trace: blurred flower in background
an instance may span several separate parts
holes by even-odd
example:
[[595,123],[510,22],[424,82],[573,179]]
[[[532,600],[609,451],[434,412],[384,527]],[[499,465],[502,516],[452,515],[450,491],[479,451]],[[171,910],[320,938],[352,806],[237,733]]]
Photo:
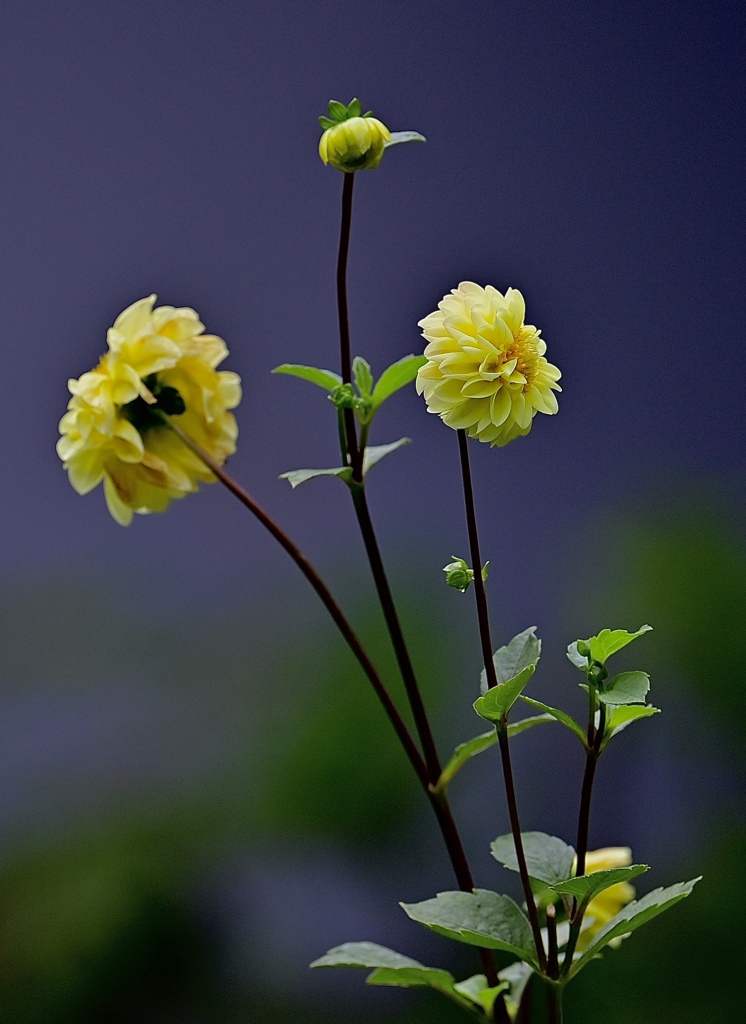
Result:
[[162,416],[177,416],[184,431],[221,463],[236,450],[237,424],[229,410],[237,406],[241,397],[240,377],[233,372],[215,370],[229,353],[224,341],[206,333],[194,309],[165,306],[154,308],[155,294],[124,309],[106,335],[109,349],[95,369],[67,383],[72,396],[61,422],[57,451],[67,470],[71,484],[80,495],[88,493],[103,481],[106,503],[113,518],[122,525],[130,524],[134,513],[164,511],[173,499],[197,490],[199,482],[213,482],[213,475],[167,426]]

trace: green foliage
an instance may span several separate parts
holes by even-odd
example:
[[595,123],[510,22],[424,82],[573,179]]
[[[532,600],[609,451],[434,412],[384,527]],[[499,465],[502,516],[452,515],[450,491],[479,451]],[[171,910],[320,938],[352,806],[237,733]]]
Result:
[[544,713],[564,725],[578,737],[584,746],[588,745],[585,731],[573,717],[560,709],[555,708],[539,701],[521,694],[521,700]]
[[369,363],[362,356],[356,356],[353,361],[352,366],[353,379],[361,398],[367,398],[371,396],[373,385],[373,377]]
[[373,390],[372,397],[375,411],[391,396],[414,380],[420,367],[424,365],[427,361],[425,357],[410,354],[391,364],[381,375]]
[[[536,666],[539,660],[541,652],[541,641],[535,636],[536,626],[528,628],[515,636],[505,645],[496,650],[493,655],[493,661],[499,683],[504,683],[512,679],[519,674],[522,670],[530,665]],[[488,686],[486,673],[483,669],[480,679],[481,694],[487,693]]]
[[613,939],[627,935],[656,917],[689,895],[700,878],[696,878],[690,881],[654,890],[643,897],[626,905],[606,926],[597,933],[586,948],[575,961],[568,975],[568,980],[573,977],[607,946]]
[[335,100],[330,100],[328,107],[328,116],[319,116],[319,122],[321,127],[325,130],[354,117],[368,117],[372,115],[372,111],[368,111],[363,114],[360,102],[357,98],[353,98],[348,105]]
[[646,673],[639,671],[632,671],[619,674],[597,691],[599,700],[608,705],[625,705],[644,704],[646,696],[650,688],[649,677]]
[[[473,757],[494,745],[498,739],[496,731],[493,729],[459,745],[455,748],[454,753],[443,769],[436,788],[441,791],[446,788],[461,768]],[[510,739],[536,725],[553,721],[553,716],[542,714],[543,715],[533,716],[508,725],[508,735]]]
[[293,490],[297,487],[311,479],[323,476],[333,476],[338,477],[348,484],[352,482],[352,469],[349,467],[339,467],[327,469],[306,469],[291,471],[281,474],[279,478],[288,480]]
[[401,904],[408,916],[436,933],[463,943],[512,953],[536,966],[530,925],[527,917],[518,905],[508,897],[484,889],[475,889],[473,893],[461,892],[444,892],[431,899],[415,904]]
[[503,724],[510,709],[530,680],[536,667],[532,664],[526,667],[513,678],[508,681],[490,689],[475,701],[474,708],[481,717],[497,725]]
[[640,636],[652,629],[649,625],[643,625],[635,632],[631,633],[625,630],[619,629],[614,630],[604,629],[597,635],[585,640],[576,641],[568,646],[567,655],[570,661],[577,667],[583,671],[587,671],[590,662],[596,662],[601,665],[605,665],[606,660]]
[[420,141],[425,142],[426,138],[420,133],[413,131],[400,131],[396,132],[391,132],[391,139],[383,144],[385,148],[401,143],[413,141]]
[[648,865],[631,865],[626,867],[603,870],[568,879],[554,884],[551,888],[558,894],[571,896],[582,902],[593,899],[607,888],[620,883],[630,881],[650,869]]
[[332,371],[298,364],[281,364],[273,369],[271,373],[290,375],[313,383],[331,393],[343,383],[341,376]]
[[387,444],[375,446],[366,446],[363,461],[363,472],[364,476],[379,462],[384,458],[395,451],[410,443],[411,439],[407,437],[403,437],[396,441]]
[[[524,832],[521,836],[528,872],[531,877],[552,887],[572,877],[575,855],[575,850],[559,838],[540,832]],[[507,869],[518,872],[519,868],[515,845],[512,833],[494,839],[491,845],[491,855]]]
[[[280,479],[287,479],[293,489],[314,478],[325,476],[332,476],[340,478],[349,486],[353,485],[352,469],[348,467],[336,467],[327,469],[305,469],[287,472],[280,475]],[[368,471],[385,457],[407,444],[412,440],[406,437],[385,445],[365,447],[363,463],[363,476],[367,475]]]
[[510,986],[507,980],[498,985],[491,988],[485,976],[477,973],[454,986],[456,992],[464,996],[481,1009],[485,1014],[490,1015],[497,995],[501,992],[509,990]]
[[601,746],[601,751],[603,751],[611,739],[626,728],[633,722],[659,713],[659,709],[651,705],[638,705],[630,704],[611,707],[607,722],[605,734]]

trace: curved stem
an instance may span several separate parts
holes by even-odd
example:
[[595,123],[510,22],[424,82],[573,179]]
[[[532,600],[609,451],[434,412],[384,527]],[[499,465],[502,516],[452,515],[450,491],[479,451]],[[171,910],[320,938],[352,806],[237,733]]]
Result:
[[441,774],[441,766],[430,725],[390,588],[371,518],[363,484],[352,487],[353,501],[360,529],[383,613],[422,747],[431,783],[435,786]]
[[[210,455],[176,424],[167,417],[162,415],[163,422],[180,437],[184,444],[200,458],[227,489],[243,503],[288,553],[316,592],[354,654],[373,687],[383,706],[415,772],[433,807],[460,887],[465,891],[473,891],[474,883],[459,834],[446,795],[433,792],[428,769],[389,693],[345,616],[318,573],[296,545],[261,507]],[[497,970],[491,951],[479,949],[479,954],[483,969],[491,985],[498,985]],[[501,1024],[510,1024],[503,1002],[499,1011]]]
[[[493,658],[486,590],[482,576],[476,515],[466,433],[462,430],[457,430],[467,524],[475,590],[481,646],[488,687],[493,688],[499,684]],[[530,882],[522,840],[510,755],[506,716],[501,724],[496,727],[502,763],[507,804],[520,875],[539,964],[543,971],[546,966],[546,958],[536,906]]]
[[245,505],[287,552],[316,592],[375,690],[421,784],[427,789],[429,782],[427,767],[389,693],[343,612],[316,570],[297,546],[246,490],[231,478],[217,462],[174,422],[164,415],[163,420],[180,438],[183,442],[212,472],[221,483]]

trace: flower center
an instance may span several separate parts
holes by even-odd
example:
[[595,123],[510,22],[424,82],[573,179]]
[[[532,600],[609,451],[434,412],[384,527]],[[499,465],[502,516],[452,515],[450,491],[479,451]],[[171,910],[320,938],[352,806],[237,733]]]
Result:
[[132,423],[141,435],[152,428],[164,426],[160,413],[172,416],[184,414],[186,408],[184,400],[176,388],[164,385],[158,380],[157,374],[151,374],[143,378],[143,382],[156,400],[154,405],[149,404],[140,396],[121,407],[121,414]]
[[538,369],[540,356],[535,343],[535,336],[534,332],[521,328],[514,336],[513,344],[509,346],[505,354],[506,361],[516,358],[516,370],[526,378],[526,383],[523,390],[527,390],[531,385]]

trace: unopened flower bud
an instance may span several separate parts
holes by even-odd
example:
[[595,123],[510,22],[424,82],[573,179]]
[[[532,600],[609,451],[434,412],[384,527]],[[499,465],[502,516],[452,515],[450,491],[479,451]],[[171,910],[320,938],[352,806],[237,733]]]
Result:
[[587,673],[588,681],[595,686],[599,686],[605,681],[608,676],[608,673],[605,667],[597,661],[593,661]]
[[324,131],[319,142],[319,154],[324,164],[330,164],[341,171],[348,173],[377,167],[381,160],[386,143],[391,141],[391,133],[383,123],[368,113],[362,115],[359,101],[354,100],[346,107],[337,101],[331,101],[329,105],[329,116],[320,119]]
[[465,592],[473,581],[474,577],[474,571],[468,565],[464,559],[453,556],[453,562],[444,567],[443,571],[445,572],[447,585],[459,590],[462,594]]

